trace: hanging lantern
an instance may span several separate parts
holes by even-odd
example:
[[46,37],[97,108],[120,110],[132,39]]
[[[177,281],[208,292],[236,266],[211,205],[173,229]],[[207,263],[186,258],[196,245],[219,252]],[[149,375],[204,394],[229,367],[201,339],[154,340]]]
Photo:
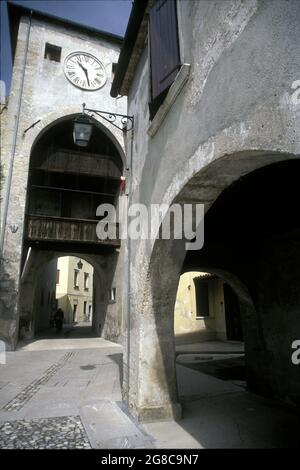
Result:
[[77,118],[76,117],[74,121],[73,134],[74,144],[80,147],[87,147],[89,143],[91,137],[93,125],[89,118],[85,115],[83,114]]

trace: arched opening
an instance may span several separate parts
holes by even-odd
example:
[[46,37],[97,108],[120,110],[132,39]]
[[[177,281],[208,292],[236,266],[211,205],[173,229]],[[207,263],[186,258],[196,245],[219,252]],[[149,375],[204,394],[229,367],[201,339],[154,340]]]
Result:
[[255,310],[250,315],[241,309],[245,333],[246,358],[248,386],[251,390],[298,404],[299,385],[296,376],[296,372],[291,361],[291,346],[295,333],[299,325],[299,317],[296,312],[299,300],[297,287],[300,274],[299,267],[300,255],[299,246],[300,220],[297,204],[299,197],[298,179],[300,172],[300,160],[290,160],[272,164],[249,173],[235,182],[223,191],[206,214],[205,223],[205,244],[203,249],[193,253],[188,251],[183,265],[191,269],[197,266],[215,266],[219,269],[233,273],[247,289]]
[[[248,390],[298,406],[300,394],[297,368],[293,366],[291,359],[291,346],[299,327],[300,318],[298,313],[299,295],[298,289],[300,258],[300,218],[298,209],[300,162],[296,159],[265,159],[270,164],[262,165],[260,159],[246,157],[246,164],[241,156],[235,155],[216,162],[194,176],[173,200],[177,203],[205,203],[207,210],[205,220],[205,239],[202,250],[186,251],[185,240],[155,240],[149,267],[145,275],[145,293],[137,300],[138,309],[143,309],[142,327],[146,345],[139,346],[140,370],[138,400],[132,398],[132,403],[137,403],[136,412],[143,421],[153,414],[164,419],[178,416],[178,390],[176,382],[176,362],[174,330],[174,311],[180,275],[186,272],[203,271],[219,277],[228,284],[238,297],[245,344],[246,377]],[[227,173],[232,168],[240,175],[235,180]]]
[[[43,273],[58,261],[58,265],[64,256],[70,259],[73,255],[84,264],[92,264],[94,271],[94,282],[87,280],[91,274],[90,269],[86,269],[81,281],[86,283],[84,294],[92,290],[95,298],[74,302],[71,306],[65,307],[68,323],[74,323],[80,318],[90,319],[94,334],[114,340],[118,339],[120,323],[120,288],[116,297],[116,285],[119,277],[117,264],[120,242],[118,238],[111,240],[99,240],[95,229],[101,217],[96,215],[97,208],[102,204],[118,205],[120,178],[123,172],[123,159],[115,138],[95,120],[88,147],[79,147],[75,145],[73,135],[74,115],[58,120],[46,128],[36,140],[31,151],[28,181],[22,263],[22,280],[19,312],[20,316],[20,332],[27,323],[27,336],[32,336],[37,329],[32,310],[36,301],[32,299],[31,289],[36,279],[37,272]],[[69,275],[70,283],[75,282],[74,273],[78,271],[78,280],[82,271],[75,267]],[[113,300],[109,299],[112,290],[115,294]],[[112,311],[110,325],[107,319]],[[28,316],[32,325],[28,328]]]
[[238,297],[230,283],[215,274],[201,271],[190,271],[184,273],[180,276],[176,298],[174,314],[174,324],[175,344],[191,344],[212,341],[236,341],[243,342],[243,331],[239,301]]
[[[197,271],[187,271],[180,276],[177,292],[174,315],[174,324],[177,382],[179,398],[184,400],[187,389],[186,383],[187,379],[186,372],[183,367],[189,368],[213,377],[245,387],[246,383],[243,330],[241,311],[243,306],[239,298],[239,290],[229,273],[220,273]],[[199,385],[199,394],[203,391]]]
[[[93,267],[84,257],[72,256],[60,256],[53,254],[52,260],[48,257],[41,259],[41,263],[35,263],[34,269],[32,273],[32,305],[28,312],[27,316],[23,315],[20,333],[20,339],[30,339],[34,336],[48,338],[61,336],[84,337],[93,335],[92,326],[95,306],[96,284],[95,279],[100,289],[99,281]],[[61,326],[59,316],[58,311],[62,312],[61,317]]]
[[93,252],[98,249],[104,251],[103,245],[95,244],[97,240],[95,226],[97,222],[96,209],[102,203],[116,204],[119,187],[119,182],[123,169],[121,157],[116,147],[103,131],[94,125],[89,145],[84,149],[76,146],[73,140],[73,132],[74,118],[63,120],[49,128],[37,141],[33,148],[31,156],[28,182],[26,218],[27,222],[27,232],[25,236],[25,248],[36,243],[45,246],[55,243],[73,242],[77,244],[84,243],[87,249],[93,244]]

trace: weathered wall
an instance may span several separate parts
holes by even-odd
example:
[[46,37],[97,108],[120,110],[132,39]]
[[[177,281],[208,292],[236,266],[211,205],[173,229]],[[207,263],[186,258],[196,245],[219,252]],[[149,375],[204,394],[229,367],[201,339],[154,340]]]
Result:
[[[190,65],[189,78],[155,135],[151,138],[147,132],[150,124],[148,111],[149,79],[148,51],[146,46],[129,93],[129,114],[135,115],[135,136],[132,159],[132,202],[152,203],[193,202],[204,203],[207,211],[222,191],[237,179],[255,169],[276,161],[298,157],[300,152],[300,102],[298,98],[299,72],[300,3],[296,0],[237,1],[178,1],[181,61]],[[131,242],[131,269],[130,281],[132,292],[131,311],[129,397],[130,408],[142,419],[166,418],[177,414],[173,346],[170,337],[173,326],[171,319],[177,283],[184,257],[184,246],[179,244],[154,243],[150,241]],[[159,276],[159,284],[153,277]],[[164,287],[165,294],[159,294]]]
[[[94,37],[91,33],[80,34],[69,26],[53,25],[33,18],[31,22],[26,16],[21,19],[13,70],[11,90],[7,115],[7,125],[2,143],[1,156],[4,163],[5,177],[3,195],[7,194],[8,173],[14,157],[11,187],[5,233],[5,241],[0,276],[0,335],[7,343],[7,347],[15,347],[18,334],[18,290],[19,281],[27,182],[30,154],[35,141],[47,127],[52,125],[56,120],[81,113],[83,101],[88,107],[122,113],[126,112],[126,98],[117,100],[109,97],[112,63],[118,61],[119,45]],[[106,85],[97,91],[89,92],[81,90],[72,85],[64,76],[63,67],[65,57],[73,51],[83,51],[91,53],[100,59],[104,65],[107,76]],[[122,149],[123,141],[123,134],[108,123],[98,124],[115,143],[125,161]],[[62,48],[61,63],[44,60],[44,50],[46,41]],[[18,102],[22,91],[21,107],[18,121]],[[9,227],[12,223],[19,229],[13,234]],[[24,130],[39,120],[37,124],[24,135]],[[25,67],[24,85],[22,90],[21,79]],[[16,147],[13,153],[13,143],[16,131]],[[1,214],[5,203],[5,196],[1,203]]]
[[225,310],[220,307],[222,302],[224,306],[223,282],[218,279],[209,279],[208,285],[209,316],[201,317],[201,312],[197,312],[196,297],[196,292],[194,278],[202,274],[199,272],[188,272],[181,275],[179,282],[176,296],[176,300],[174,312],[174,331],[176,344],[189,343],[214,340],[217,339],[226,340]]
[[49,328],[51,315],[54,315],[55,311],[55,296],[56,280],[57,260],[54,259],[45,265],[43,269],[41,270],[37,279],[37,283],[35,287],[35,295],[33,308],[34,318],[34,325],[33,329],[35,333]]

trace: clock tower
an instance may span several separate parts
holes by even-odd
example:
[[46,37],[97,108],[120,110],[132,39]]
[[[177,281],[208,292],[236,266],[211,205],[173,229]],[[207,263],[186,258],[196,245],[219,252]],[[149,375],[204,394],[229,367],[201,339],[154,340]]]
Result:
[[[95,268],[95,313],[92,327],[97,335],[119,341],[122,334],[121,301],[122,277],[118,267],[122,248],[117,242],[115,246],[103,245],[96,237],[96,209],[99,204],[106,202],[118,205],[120,178],[127,169],[124,153],[124,133],[121,126],[115,126],[114,116],[126,115],[127,105],[126,98],[111,98],[110,91],[114,68],[118,60],[122,37],[80,25],[16,5],[8,4],[13,62],[12,82],[1,152],[4,174],[1,207],[0,327],[0,339],[4,340],[8,347],[15,348],[22,324],[30,334],[34,335],[35,326],[34,299],[35,280],[40,268],[48,261],[63,255],[75,254],[89,261]],[[74,119],[81,115],[83,102],[90,109],[102,110],[106,119],[98,115],[91,115],[93,126],[91,141],[85,149],[76,147],[72,137]],[[113,289],[117,293],[114,302],[109,301],[109,292]]]

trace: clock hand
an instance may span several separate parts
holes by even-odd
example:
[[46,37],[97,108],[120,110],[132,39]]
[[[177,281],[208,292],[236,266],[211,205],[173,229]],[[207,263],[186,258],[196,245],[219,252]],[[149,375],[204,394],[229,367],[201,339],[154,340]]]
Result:
[[83,70],[86,76],[88,84],[89,87],[90,85],[89,79],[88,77],[88,73],[87,69],[83,66],[79,60],[78,59],[78,63]]
[[89,77],[88,78],[88,73],[87,69],[84,70],[87,80],[88,86],[90,86]]
[[86,71],[86,68],[82,65],[80,61],[78,59],[78,62],[77,62],[80,67],[85,71]]

